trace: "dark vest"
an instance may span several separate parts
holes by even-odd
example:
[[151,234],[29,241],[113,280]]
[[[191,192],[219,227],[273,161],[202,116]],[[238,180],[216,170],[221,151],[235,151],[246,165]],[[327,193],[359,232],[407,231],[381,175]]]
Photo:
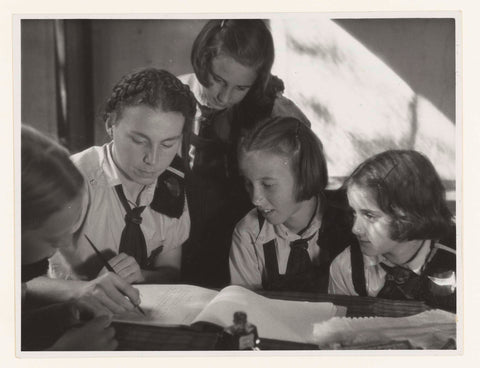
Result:
[[[356,237],[351,233],[352,223],[352,219],[351,212],[347,204],[345,192],[341,190],[335,191],[325,191],[325,208],[322,219],[322,224],[318,232],[317,246],[320,247],[319,261],[318,265],[314,266],[301,277],[294,278],[279,274],[275,240],[271,240],[263,245],[265,258],[265,272],[263,276],[262,286],[265,290],[288,291],[318,292],[325,293],[327,292],[330,265],[334,258],[348,246],[357,242]],[[260,232],[265,221],[263,217],[259,216],[259,225]]]
[[[431,247],[430,252],[419,276],[411,271],[404,269],[403,273],[387,272],[385,284],[376,297],[387,299],[406,300],[420,300],[425,302],[431,307],[444,309],[454,312],[456,311],[456,289],[451,290],[447,287],[438,287],[431,277],[438,278],[456,271],[455,235],[438,243],[431,240]],[[356,293],[361,296],[368,296],[366,286],[363,257],[359,246],[356,244],[351,247],[352,280]]]
[[[253,206],[239,174],[236,149],[238,141],[243,131],[250,128],[271,114],[275,100],[273,96],[260,104],[249,98],[227,110],[216,112],[203,112],[198,135],[192,134],[184,145],[191,145],[195,147],[195,155],[192,169],[187,171],[186,182],[187,199],[191,218],[191,229],[189,238],[183,247],[182,262],[182,282],[208,287],[224,287],[230,283],[228,260],[231,243],[231,238],[235,225]],[[221,129],[225,129],[227,138],[221,138],[217,132]]]

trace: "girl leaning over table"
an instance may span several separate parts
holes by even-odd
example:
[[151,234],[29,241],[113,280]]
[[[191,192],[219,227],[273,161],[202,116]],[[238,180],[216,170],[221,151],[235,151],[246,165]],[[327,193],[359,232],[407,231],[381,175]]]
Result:
[[330,271],[329,292],[335,294],[370,296],[391,299],[421,300],[432,306],[452,311],[456,311],[456,265],[455,228],[450,211],[447,206],[444,187],[432,163],[421,153],[410,150],[393,150],[377,154],[360,165],[345,182],[349,203],[354,213],[355,221],[352,230],[359,242],[348,247],[333,261]]
[[63,251],[63,255],[74,273],[89,278],[105,271],[85,237],[86,234],[108,259],[110,264],[118,274],[131,283],[161,283],[178,281],[180,274],[181,246],[188,236],[190,223],[187,205],[185,199],[182,167],[177,163],[181,160],[176,156],[184,133],[190,129],[194,113],[194,99],[189,89],[170,73],[164,70],[149,68],[126,75],[114,86],[106,105],[104,119],[107,133],[113,140],[100,147],[93,147],[74,155],[72,159],[86,179],[87,185],[80,224],[76,233],[77,248],[74,252]]
[[295,118],[278,117],[269,119],[248,132],[240,141],[238,152],[240,171],[243,177],[254,208],[235,226],[230,254],[230,268],[232,283],[253,289],[288,291],[327,292],[328,274],[329,266],[334,257],[355,240],[351,232],[351,218],[342,191],[325,191],[328,179],[327,167],[321,143],[311,129]]
[[236,145],[240,136],[262,119],[272,116],[295,116],[305,124],[310,125],[304,114],[289,100],[283,96],[283,82],[270,74],[274,58],[274,48],[272,36],[264,21],[259,19],[217,19],[208,21],[197,36],[193,45],[191,56],[192,65],[195,73],[182,76],[179,78],[190,87],[197,101],[197,110],[188,151],[187,193],[192,226],[189,239],[185,246],[183,270],[185,282],[214,287],[222,287],[229,283],[228,256],[234,225],[251,207],[242,181],[239,177],[236,155]]
[[[39,294],[33,296],[27,282],[46,275],[49,266],[48,259],[56,250],[71,245],[72,239],[72,229],[81,207],[81,193],[84,181],[80,173],[69,159],[68,152],[57,143],[25,124],[21,130],[21,270],[22,293],[21,302],[21,351],[42,350],[111,350],[117,346],[113,329],[110,325],[111,315],[108,309],[102,306],[102,299],[112,298],[112,303],[125,303],[123,294],[128,295],[134,300],[138,299],[138,293],[116,275],[106,275],[99,280],[95,280],[91,285],[97,285],[97,296],[86,293],[73,300],[64,303],[50,304]],[[109,295],[100,296],[101,285],[107,287],[109,282],[114,282],[123,293],[118,292],[116,301],[115,290]]]
[[[50,278],[42,278],[34,287],[53,298],[63,300],[77,293],[77,284],[113,273],[107,271],[103,262],[86,239],[87,235],[121,279],[129,283],[162,283],[179,281],[181,258],[181,246],[188,236],[190,223],[184,190],[183,173],[176,157],[184,132],[188,130],[193,119],[195,104],[193,96],[187,87],[168,71],[150,68],[126,75],[115,85],[107,102],[104,118],[107,132],[113,140],[100,147],[94,146],[72,156],[73,161],[85,179],[81,210],[75,225],[74,246],[61,249],[50,260]],[[113,313],[121,313],[126,299],[122,296],[122,303],[110,303],[107,298],[104,303]],[[138,290],[137,294],[134,303],[139,305]]]

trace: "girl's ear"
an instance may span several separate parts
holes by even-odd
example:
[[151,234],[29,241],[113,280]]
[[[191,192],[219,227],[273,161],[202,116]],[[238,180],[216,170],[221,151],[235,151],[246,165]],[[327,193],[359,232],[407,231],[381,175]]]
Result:
[[112,113],[110,113],[105,121],[105,125],[106,131],[109,137],[113,139],[113,124],[115,120],[115,119]]

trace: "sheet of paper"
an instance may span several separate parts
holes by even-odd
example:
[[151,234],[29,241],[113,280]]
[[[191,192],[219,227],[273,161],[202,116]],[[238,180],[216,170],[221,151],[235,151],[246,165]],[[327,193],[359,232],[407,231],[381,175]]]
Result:
[[212,290],[189,285],[134,285],[140,291],[141,305],[147,316],[145,317],[137,312],[127,313],[115,317],[115,320],[122,321],[153,325],[190,325],[195,318],[205,306],[219,292]]
[[331,344],[340,344],[344,346],[359,344],[392,341],[408,340],[414,347],[429,349],[440,349],[451,339],[456,340],[456,318],[455,314],[441,310],[429,310],[416,315],[405,317],[379,317],[357,318],[332,318],[331,320],[321,323],[315,325],[314,330],[315,342],[322,346],[328,346]]
[[221,291],[204,309],[193,322],[200,321],[210,322],[224,327],[233,324],[233,312],[238,311],[243,311],[247,313],[248,321],[256,325],[260,337],[267,338],[307,343],[313,341],[313,327],[315,323],[321,322],[329,319],[336,315],[336,307],[331,303],[308,302],[276,300],[267,298],[239,286],[229,286]]

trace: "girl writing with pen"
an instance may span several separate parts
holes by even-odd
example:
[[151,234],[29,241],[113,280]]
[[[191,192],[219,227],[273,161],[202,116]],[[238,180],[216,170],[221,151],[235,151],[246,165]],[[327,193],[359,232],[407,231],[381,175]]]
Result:
[[[81,210],[75,226],[75,247],[63,249],[51,259],[53,275],[59,279],[79,278],[91,279],[108,272],[101,258],[106,259],[120,277],[130,283],[164,283],[177,281],[180,276],[181,247],[190,230],[190,221],[185,197],[181,159],[177,156],[184,133],[190,128],[195,112],[194,98],[188,87],[167,71],[150,68],[126,75],[113,87],[112,93],[106,104],[104,118],[106,130],[112,141],[102,146],[95,146],[72,156],[72,160],[82,174],[86,183],[82,198]],[[87,236],[103,256],[98,257],[88,240]]]
[[[111,306],[116,306],[115,311],[130,310],[134,307],[126,301],[125,295],[138,304],[139,300],[138,291],[116,275],[108,273],[90,282],[80,282],[70,281],[68,285],[71,291],[64,296],[65,303],[51,304],[40,290],[32,290],[32,286],[46,276],[49,265],[48,258],[57,250],[71,245],[73,225],[76,221],[81,207],[81,194],[84,183],[82,176],[70,160],[67,151],[55,142],[28,126],[22,126],[21,135],[21,237],[22,327],[21,342],[22,350],[110,350],[117,346],[114,336],[114,330],[110,326],[112,311]],[[77,328],[68,328],[75,324]]]

